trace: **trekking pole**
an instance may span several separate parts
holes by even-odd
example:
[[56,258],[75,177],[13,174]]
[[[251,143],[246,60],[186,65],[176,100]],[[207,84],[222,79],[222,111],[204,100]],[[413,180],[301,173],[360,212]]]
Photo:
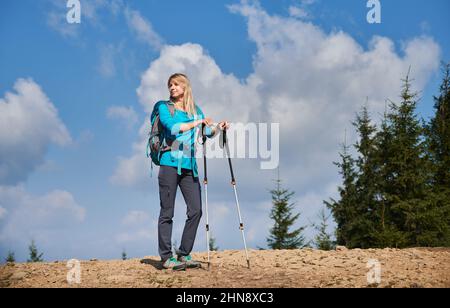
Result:
[[242,221],[242,218],[239,203],[237,194],[236,183],[232,166],[229,149],[227,139],[226,132],[226,128],[224,128],[223,133],[223,145],[225,149],[227,156],[231,174],[231,183],[233,187],[234,191],[235,198],[239,219],[239,228],[241,231],[243,242],[244,244],[247,263],[248,268],[250,269],[250,263],[246,242],[244,231],[244,225]]
[[203,183],[204,183],[205,198],[206,220],[206,235],[207,253],[208,271],[210,268],[210,249],[209,244],[210,240],[209,231],[209,223],[208,204],[207,183],[207,172],[206,151],[206,141],[205,128],[205,124],[203,124],[202,127],[202,135],[203,149],[204,171],[204,179]]

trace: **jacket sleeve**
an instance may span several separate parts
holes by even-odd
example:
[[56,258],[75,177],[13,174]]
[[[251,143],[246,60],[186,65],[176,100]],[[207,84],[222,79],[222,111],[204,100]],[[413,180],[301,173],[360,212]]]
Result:
[[182,123],[176,121],[172,115],[171,114],[166,104],[161,104],[159,107],[159,112],[161,124],[167,129],[171,132],[171,135],[175,136],[180,133],[180,128]]

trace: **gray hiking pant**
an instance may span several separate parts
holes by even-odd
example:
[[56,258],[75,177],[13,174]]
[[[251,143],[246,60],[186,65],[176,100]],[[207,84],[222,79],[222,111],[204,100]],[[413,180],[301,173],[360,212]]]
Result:
[[177,189],[179,185],[187,206],[187,219],[185,223],[184,229],[178,254],[184,256],[189,255],[192,251],[199,223],[202,215],[201,194],[201,187],[198,178],[194,178],[191,170],[182,169],[182,175],[177,175],[177,167],[164,166],[160,166],[158,178],[159,183],[160,205],[160,214],[158,224],[158,231],[159,253],[163,262],[172,256],[171,242],[175,201]]

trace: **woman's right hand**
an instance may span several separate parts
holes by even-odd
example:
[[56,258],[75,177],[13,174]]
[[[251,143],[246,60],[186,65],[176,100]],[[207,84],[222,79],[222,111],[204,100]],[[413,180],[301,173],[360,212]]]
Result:
[[208,117],[208,118],[203,119],[201,120],[201,124],[206,124],[204,125],[211,126],[213,124],[213,120],[212,119]]

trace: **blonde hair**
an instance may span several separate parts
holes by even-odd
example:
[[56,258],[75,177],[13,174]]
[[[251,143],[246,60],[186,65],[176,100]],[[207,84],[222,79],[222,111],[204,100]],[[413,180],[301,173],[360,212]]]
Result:
[[167,83],[168,87],[170,86],[170,82],[174,79],[180,83],[184,86],[183,108],[190,116],[193,116],[197,114],[194,101],[191,87],[190,82],[187,76],[183,74],[179,73],[177,73],[170,76]]

